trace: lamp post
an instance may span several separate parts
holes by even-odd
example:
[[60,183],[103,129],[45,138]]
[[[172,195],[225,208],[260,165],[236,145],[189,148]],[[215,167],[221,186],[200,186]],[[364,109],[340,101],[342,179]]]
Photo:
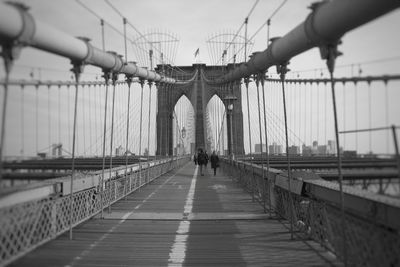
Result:
[[186,130],[184,126],[183,126],[181,131],[182,145],[182,153],[185,154],[185,142],[184,142],[186,135]]
[[229,155],[232,160],[233,160],[234,157],[233,152],[233,121],[232,116],[233,118],[234,101],[237,100],[237,97],[232,94],[233,95],[228,95],[223,99],[227,101],[227,110],[228,110],[227,114],[229,114],[230,128],[230,133],[228,137],[230,141],[229,151]]

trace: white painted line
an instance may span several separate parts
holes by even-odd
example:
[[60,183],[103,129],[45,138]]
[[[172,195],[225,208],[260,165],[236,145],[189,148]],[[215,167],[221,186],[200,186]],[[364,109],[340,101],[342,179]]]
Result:
[[[96,247],[97,247],[99,243],[109,236],[112,232],[114,232],[116,228],[128,219],[130,215],[134,213],[133,209],[132,211],[126,213],[122,216],[120,221],[115,225],[111,228],[97,240],[88,246],[90,247],[85,250],[84,250],[77,256],[68,264],[63,267],[72,267],[76,265],[80,260],[92,250]],[[158,186],[156,190],[146,198],[145,198],[144,202],[151,198],[155,192],[156,192],[174,177],[175,177],[177,173],[175,173],[175,174],[168,178],[165,182]],[[142,206],[143,202],[142,203],[135,206],[134,210],[138,209]]]
[[[190,221],[186,220],[180,222],[177,232],[176,231],[177,235],[175,237],[174,243],[169,254],[169,258],[168,265],[170,267],[175,266],[182,266],[185,260],[186,256],[186,252],[188,235],[190,227]],[[196,165],[195,171],[193,176],[188,194],[186,200],[184,208],[184,212],[183,214],[186,218],[192,211],[196,184],[198,172],[198,166]]]

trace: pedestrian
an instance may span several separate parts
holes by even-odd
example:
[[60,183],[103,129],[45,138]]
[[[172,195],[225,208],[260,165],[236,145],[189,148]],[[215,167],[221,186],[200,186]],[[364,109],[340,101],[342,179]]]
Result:
[[206,150],[204,151],[205,157],[205,167],[207,168],[208,163],[209,159],[209,157],[207,151]]
[[216,170],[219,166],[219,158],[217,154],[215,152],[215,150],[214,150],[210,158],[211,164],[211,168],[215,169],[214,170],[214,177],[216,174]]
[[201,176],[204,176],[203,169],[203,165],[206,165],[206,157],[204,151],[200,148],[199,150],[198,148],[197,161],[197,162],[200,168],[200,172]]
[[196,166],[197,164],[197,157],[195,153],[193,156],[193,160],[195,164]]

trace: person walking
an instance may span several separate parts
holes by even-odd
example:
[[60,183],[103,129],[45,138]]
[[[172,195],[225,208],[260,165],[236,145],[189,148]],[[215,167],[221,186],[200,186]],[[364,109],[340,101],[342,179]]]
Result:
[[219,158],[217,154],[215,152],[215,150],[214,150],[210,158],[211,165],[211,168],[215,169],[214,170],[214,177],[216,174],[216,170],[219,166]]
[[206,163],[206,155],[202,149],[200,149],[202,148],[198,149],[197,162],[200,168],[200,172],[201,176],[204,176],[203,168],[203,164],[205,167]]
[[206,150],[204,151],[205,157],[205,167],[207,168],[208,163],[209,159],[209,157],[207,151]]

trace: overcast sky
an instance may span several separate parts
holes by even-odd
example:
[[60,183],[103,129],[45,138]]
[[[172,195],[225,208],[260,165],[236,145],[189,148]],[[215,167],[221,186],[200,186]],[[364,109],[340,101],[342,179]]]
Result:
[[[212,34],[229,30],[233,32],[237,31],[252,7],[255,1],[232,0],[205,1],[191,0],[170,0],[166,1],[154,0],[138,1],[116,0],[109,0],[140,32],[145,33],[152,29],[175,33],[180,40],[175,65],[191,65],[194,61],[194,53],[199,47],[201,62],[210,64],[206,43],[207,38]],[[395,29],[400,23],[400,9],[377,20],[359,28],[345,35],[340,50],[345,54],[338,59],[338,65],[354,64],[379,59],[400,57],[400,38]],[[84,36],[92,39],[92,44],[101,48],[101,31],[99,19],[82,7],[77,1],[51,0],[22,0],[29,6],[34,17],[59,29],[73,36]],[[314,0],[299,1],[295,0],[288,0],[279,12],[273,17],[270,30],[271,37],[284,35],[302,22],[310,12],[308,8]],[[248,32],[250,37],[259,28],[283,1],[279,0],[260,0],[250,17]],[[24,49],[24,55],[18,63],[25,65],[59,68],[67,68],[62,65],[68,65],[69,61],[48,55],[44,56],[43,52],[31,51],[33,49]],[[87,6],[110,24],[123,31],[122,18],[103,0],[80,0]],[[291,71],[298,71],[317,68],[324,68],[325,64],[320,59],[318,49],[313,49],[291,60]],[[112,50],[124,55],[124,43],[122,37],[106,25],[105,32],[106,50]],[[260,51],[267,48],[267,26],[254,39],[255,43],[253,51]],[[386,64],[387,69],[381,71],[381,66],[371,71],[385,73],[393,71],[393,65]],[[138,61],[132,50],[128,50],[128,59]],[[128,26],[128,35],[131,39],[136,34],[132,28]],[[366,72],[369,66],[364,66]]]
[[[206,40],[212,35],[223,32],[236,32],[244,21],[255,1],[233,0],[146,0],[139,1],[123,0],[109,0],[139,31],[145,34],[152,30],[174,33],[180,40],[174,65],[190,65],[195,62],[194,53],[198,48],[200,52],[198,60],[207,64],[211,63],[207,49]],[[358,75],[361,68],[363,75],[398,74],[400,69],[400,37],[397,29],[400,24],[400,9],[391,13],[346,34],[339,49],[344,55],[338,58],[336,76],[348,76]],[[82,36],[90,38],[94,46],[102,48],[100,20],[74,0],[17,0],[26,4],[35,18],[72,36]],[[20,57],[16,62],[11,78],[53,80],[71,80],[70,60],[31,48],[24,48]],[[305,20],[310,11],[307,7],[316,0],[288,0],[279,12],[273,17],[270,30],[270,37],[283,36]],[[372,127],[388,126],[385,124],[400,124],[398,101],[400,94],[397,83],[389,84],[389,122],[384,120],[383,88],[373,87],[373,98]],[[17,137],[23,126],[18,126],[20,122],[20,90],[13,90],[10,96],[7,130],[7,143],[12,149],[11,154],[17,154],[22,138],[31,143],[34,135],[32,130],[26,131],[25,137]],[[296,57],[291,60],[289,77],[305,76],[319,77],[326,68],[320,57],[318,49],[313,49]],[[249,19],[249,37],[260,27],[283,1],[279,0],[260,0]],[[104,0],[80,0],[91,10],[122,32],[123,28],[122,19]],[[124,54],[124,39],[107,25],[105,31],[105,49]],[[27,91],[26,97],[25,122],[34,123],[34,91]],[[370,109],[366,98],[359,103],[359,128],[369,128],[367,113]],[[39,113],[44,132],[46,128],[46,108],[47,90],[41,89],[39,93]],[[267,29],[266,27],[255,37],[253,51],[261,51],[267,49]],[[89,80],[100,79],[101,69],[93,67],[86,67],[83,79]],[[39,149],[57,141],[56,135],[57,131],[53,129],[51,141],[44,141],[39,144]],[[352,115],[352,105],[347,99],[345,110],[338,113]],[[348,119],[341,129],[354,129],[355,122]],[[128,60],[138,61],[138,57],[133,50],[128,49]],[[352,99],[353,90],[343,90],[343,98],[338,100],[340,105],[346,93],[348,99]],[[312,134],[306,133],[301,138],[309,144],[314,140]],[[52,108],[59,104],[56,93],[52,91]],[[132,39],[138,34],[128,26],[128,37]],[[0,79],[5,76],[1,65],[0,70]],[[44,133],[40,135],[46,140],[49,133]],[[57,121],[55,112],[53,120],[52,125]],[[321,110],[315,110],[314,114],[320,114]],[[308,134],[312,137],[307,142]],[[272,67],[270,73],[276,72]],[[35,151],[32,144],[31,150]],[[61,95],[61,99],[67,95]]]

